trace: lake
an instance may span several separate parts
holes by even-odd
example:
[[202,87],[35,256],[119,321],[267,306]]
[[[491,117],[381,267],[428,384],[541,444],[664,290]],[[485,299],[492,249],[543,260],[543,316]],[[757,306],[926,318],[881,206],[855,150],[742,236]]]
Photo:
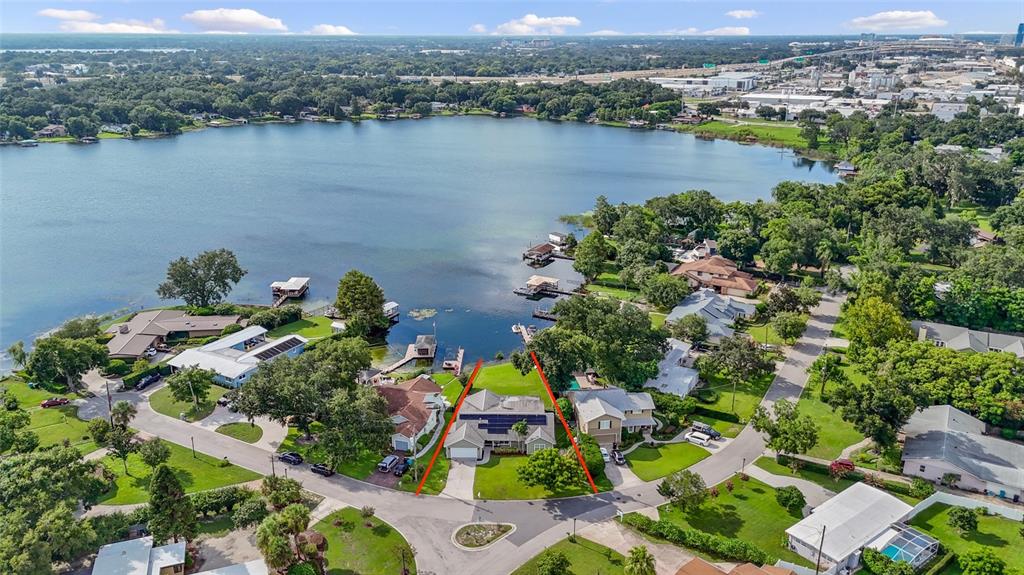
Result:
[[[234,302],[271,303],[269,282],[295,276],[312,277],[308,306],[333,300],[339,277],[352,267],[371,274],[404,314],[388,338],[397,347],[435,329],[441,346],[467,348],[467,360],[509,352],[522,344],[511,330],[512,323],[544,324],[530,317],[537,304],[511,294],[534,272],[520,260],[528,244],[544,241],[549,231],[569,231],[557,217],[590,209],[599,194],[617,202],[639,203],[651,197],[703,187],[725,201],[769,198],[772,186],[788,178],[829,183],[838,180],[828,167],[776,149],[669,132],[603,128],[583,124],[455,116],[417,121],[271,125],[205,130],[170,138],[132,141],[106,140],[94,145],[45,144],[35,148],[0,146],[0,350],[20,339],[27,341],[74,316],[162,305],[155,292],[171,259],[221,247],[232,249],[249,273],[229,297]],[[576,277],[568,264],[559,262],[540,273],[570,279]],[[435,317],[417,321],[407,315],[410,309],[437,309]]]

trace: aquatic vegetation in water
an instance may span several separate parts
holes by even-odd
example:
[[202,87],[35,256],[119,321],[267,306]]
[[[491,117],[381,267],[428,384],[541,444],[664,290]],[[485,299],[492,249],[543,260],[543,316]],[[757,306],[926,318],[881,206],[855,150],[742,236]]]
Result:
[[415,320],[420,321],[433,317],[437,314],[437,310],[433,308],[425,308],[421,309],[413,309],[409,311],[408,316]]

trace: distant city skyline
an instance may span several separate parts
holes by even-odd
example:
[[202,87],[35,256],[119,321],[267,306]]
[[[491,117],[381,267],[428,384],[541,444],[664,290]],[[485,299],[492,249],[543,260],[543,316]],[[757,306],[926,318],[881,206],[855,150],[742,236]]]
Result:
[[1018,23],[1024,21],[1024,1],[955,2],[908,0],[902,2],[827,0],[780,2],[725,0],[682,2],[628,0],[562,1],[431,2],[423,0],[395,2],[257,1],[171,2],[77,1],[14,0],[4,2],[0,33],[189,33],[367,35],[644,35],[701,36],[888,34],[931,34],[982,33],[1015,35]]

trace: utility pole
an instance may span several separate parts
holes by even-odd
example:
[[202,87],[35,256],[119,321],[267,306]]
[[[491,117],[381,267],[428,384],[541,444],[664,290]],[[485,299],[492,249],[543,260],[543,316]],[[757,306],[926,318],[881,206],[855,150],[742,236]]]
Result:
[[820,562],[822,551],[823,544],[825,536],[826,527],[823,524],[822,529],[822,533],[818,549],[815,568],[815,575],[818,575],[820,568]]
[[194,442],[194,436],[190,437],[192,450],[193,458],[197,458]]
[[109,387],[109,380],[105,380],[106,394],[108,405],[108,417],[111,427],[113,427],[112,412],[112,400]]
[[269,457],[271,462],[272,470],[272,476],[276,477],[276,471],[274,455],[271,454]]

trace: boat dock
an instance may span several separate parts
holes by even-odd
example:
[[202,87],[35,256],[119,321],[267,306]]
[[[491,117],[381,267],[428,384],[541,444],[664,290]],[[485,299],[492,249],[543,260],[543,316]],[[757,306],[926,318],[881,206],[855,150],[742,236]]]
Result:
[[525,344],[529,344],[532,340],[537,331],[535,326],[526,326],[522,324],[514,324],[512,328],[512,332],[519,334],[522,338]]
[[533,314],[532,314],[534,318],[542,319],[550,321],[557,321],[557,315],[549,309],[544,309],[539,307],[534,309]]
[[271,307],[276,308],[281,306],[289,299],[304,297],[308,291],[310,279],[309,277],[292,277],[286,281],[274,281],[270,285],[274,299]]
[[421,335],[416,338],[416,343],[409,344],[403,357],[381,370],[381,374],[388,374],[393,372],[410,362],[417,360],[434,360],[436,352],[436,337],[432,335]]
[[461,375],[464,358],[464,348],[460,347],[458,350],[454,359],[446,359],[443,363],[443,370],[448,371],[452,371],[455,376]]

